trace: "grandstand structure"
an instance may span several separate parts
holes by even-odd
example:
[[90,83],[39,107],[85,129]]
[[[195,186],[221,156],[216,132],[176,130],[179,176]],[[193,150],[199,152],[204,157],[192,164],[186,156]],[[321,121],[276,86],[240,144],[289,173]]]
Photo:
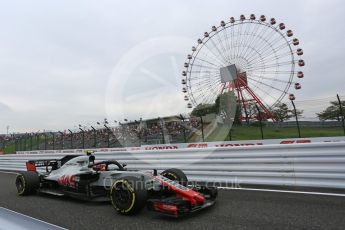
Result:
[[167,117],[144,120],[119,122],[115,126],[111,126],[106,120],[102,123],[103,127],[96,129],[92,126],[88,128],[80,125],[78,129],[73,131],[69,129],[63,131],[32,133],[19,133],[7,135],[0,135],[0,149],[4,149],[8,146],[12,145],[16,151],[31,150],[45,150],[68,149],[102,148],[131,147],[138,147],[142,145],[156,144],[177,143],[187,142],[194,133],[201,128],[200,117],[185,117],[181,115]]

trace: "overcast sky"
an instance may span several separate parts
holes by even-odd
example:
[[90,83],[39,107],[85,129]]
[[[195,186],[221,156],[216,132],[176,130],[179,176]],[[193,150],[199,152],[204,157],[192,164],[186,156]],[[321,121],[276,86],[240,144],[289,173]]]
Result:
[[79,124],[92,125],[106,117],[111,120],[147,118],[187,112],[180,85],[180,73],[186,56],[197,39],[213,25],[218,25],[221,20],[227,20],[232,16],[237,17],[241,14],[264,14],[268,17],[275,17],[278,22],[284,22],[300,40],[306,62],[305,77],[301,82],[303,89],[295,95],[300,99],[307,99],[327,97],[338,93],[344,96],[345,76],[344,52],[345,50],[344,1],[275,1],[233,1],[229,0],[189,1],[184,0],[164,1],[160,0],[96,1],[62,1],[26,1],[9,0],[1,1],[0,18],[0,133],[6,133],[6,125],[10,126],[10,132],[28,132],[42,130],[62,130],[75,127]]

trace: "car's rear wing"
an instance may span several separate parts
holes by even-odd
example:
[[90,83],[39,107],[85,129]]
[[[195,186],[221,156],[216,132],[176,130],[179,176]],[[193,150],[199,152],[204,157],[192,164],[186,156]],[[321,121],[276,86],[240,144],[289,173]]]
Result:
[[47,159],[31,160],[27,161],[26,164],[27,171],[37,171],[36,168],[39,167],[53,167],[50,169],[54,170],[58,169],[68,161],[76,157],[80,156],[82,155],[67,155],[60,159]]

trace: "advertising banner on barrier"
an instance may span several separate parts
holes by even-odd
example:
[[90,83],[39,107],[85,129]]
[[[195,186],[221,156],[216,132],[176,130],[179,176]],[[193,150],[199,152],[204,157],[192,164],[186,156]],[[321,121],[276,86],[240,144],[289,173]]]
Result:
[[307,138],[295,138],[279,139],[257,140],[233,141],[206,142],[192,143],[179,143],[175,144],[155,145],[145,145],[141,146],[141,150],[154,150],[171,149],[194,148],[222,147],[227,147],[250,146],[260,145],[281,144],[289,144],[308,143],[331,142],[345,142],[345,137],[329,137]]
[[328,137],[306,138],[295,138],[279,139],[257,140],[233,141],[204,142],[188,143],[165,144],[153,145],[143,145],[140,147],[132,147],[114,148],[76,149],[52,150],[46,150],[24,151],[17,151],[16,154],[36,154],[59,153],[63,154],[70,153],[82,153],[88,150],[92,150],[96,152],[108,152],[131,151],[143,151],[166,150],[178,149],[193,148],[228,147],[251,146],[260,145],[283,144],[304,144],[309,143],[332,142],[345,142],[345,136],[340,136],[336,137]]

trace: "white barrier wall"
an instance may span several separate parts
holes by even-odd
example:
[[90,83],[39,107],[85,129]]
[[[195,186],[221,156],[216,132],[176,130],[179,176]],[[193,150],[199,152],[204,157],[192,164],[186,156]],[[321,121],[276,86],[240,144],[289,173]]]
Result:
[[[95,154],[97,160],[115,159],[122,163],[127,163],[129,169],[133,169],[150,170],[155,169],[162,170],[173,167],[181,168],[185,171],[189,179],[194,181],[213,182],[221,182],[231,186],[244,184],[263,185],[295,186],[328,188],[338,188],[345,189],[345,142],[325,142],[322,143],[280,144],[264,145],[214,148],[195,148],[175,149],[151,151],[139,150],[133,151],[99,152]],[[32,154],[14,154],[0,156],[0,170],[14,170],[18,171],[25,170],[25,162],[30,159],[48,159],[61,158],[64,154],[44,154],[40,155]]]
[[[106,152],[129,151],[133,151],[148,150],[150,151],[155,150],[175,149],[206,148],[210,148],[214,147],[218,148],[223,147],[253,146],[260,145],[283,144],[294,144],[309,143],[332,142],[345,142],[345,136],[340,136],[338,137],[329,137],[307,138],[295,138],[279,139],[259,140],[237,141],[210,142],[188,143],[165,144],[159,145],[144,145],[140,147],[118,148],[105,148],[87,149],[88,150],[93,150],[97,152]],[[46,150],[24,151],[17,151],[17,154],[33,154],[56,153],[83,153],[86,149],[65,149],[63,150]]]

